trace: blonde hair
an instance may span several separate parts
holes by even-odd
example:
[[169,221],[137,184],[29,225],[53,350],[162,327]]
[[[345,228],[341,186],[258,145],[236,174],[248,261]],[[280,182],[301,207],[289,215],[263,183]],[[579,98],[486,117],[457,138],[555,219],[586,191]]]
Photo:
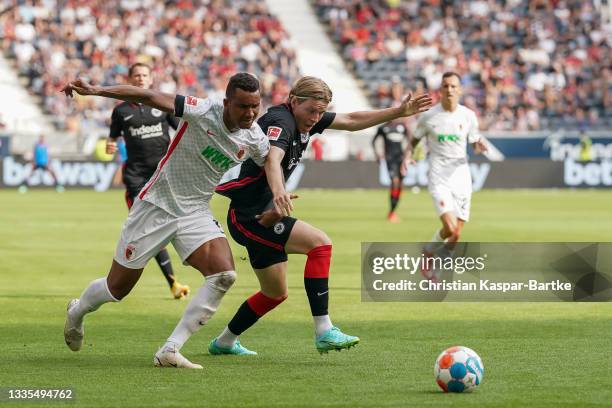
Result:
[[306,76],[299,79],[294,85],[289,94],[289,102],[290,104],[293,98],[297,98],[300,103],[308,99],[313,99],[322,101],[328,104],[332,101],[332,92],[328,85],[322,80],[318,78],[310,76]]

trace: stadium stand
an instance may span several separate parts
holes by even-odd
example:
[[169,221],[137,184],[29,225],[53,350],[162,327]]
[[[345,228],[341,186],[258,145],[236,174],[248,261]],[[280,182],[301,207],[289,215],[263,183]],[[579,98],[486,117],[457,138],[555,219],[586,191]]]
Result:
[[45,112],[51,114],[58,129],[86,133],[90,130],[107,128],[113,103],[101,98],[78,98],[77,103],[69,103],[59,90],[67,80],[86,72],[90,80],[100,84],[124,83],[129,65],[135,62],[149,63],[154,69],[156,87],[162,91],[205,96],[223,92],[225,81],[235,72],[244,70],[258,74],[262,82],[265,104],[275,104],[283,101],[298,72],[294,49],[289,44],[287,35],[278,19],[270,14],[264,2],[253,0],[170,1],[152,0],[71,0],[59,3],[53,0],[23,0],[16,8],[14,1],[1,1],[0,9],[9,9],[0,16],[0,36],[3,51],[6,56],[16,60],[19,74],[26,77],[29,90],[39,96]]
[[321,21],[328,26],[328,30],[345,59],[362,82],[375,106],[385,106],[399,97],[403,84],[407,83],[418,89],[435,89],[444,71],[453,70],[461,73],[465,91],[464,103],[478,113],[483,128],[492,131],[523,131],[551,129],[579,129],[602,130],[611,128],[610,96],[612,85],[610,48],[612,37],[609,10],[599,10],[605,2],[581,1],[480,0],[467,2],[454,2],[450,0],[407,1],[393,0],[311,0]]

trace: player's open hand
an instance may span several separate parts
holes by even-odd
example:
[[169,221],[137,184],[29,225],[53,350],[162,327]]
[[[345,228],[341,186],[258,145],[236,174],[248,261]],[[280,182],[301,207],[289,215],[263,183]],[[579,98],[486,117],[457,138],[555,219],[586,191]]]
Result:
[[299,198],[297,195],[285,192],[274,196],[273,203],[276,211],[283,216],[290,216],[290,215],[294,208],[291,200]]
[[417,96],[413,98],[412,94],[410,93],[403,99],[401,104],[399,107],[402,113],[401,116],[404,117],[410,116],[424,112],[430,109],[433,101],[429,94],[424,94]]
[[482,139],[472,144],[473,148],[475,154],[480,154],[485,152],[488,151],[488,147],[486,142]]
[[98,92],[97,88],[86,81],[82,79],[77,79],[77,80],[70,82],[62,88],[61,92],[65,93],[66,96],[73,97],[73,91],[81,95],[96,95]]

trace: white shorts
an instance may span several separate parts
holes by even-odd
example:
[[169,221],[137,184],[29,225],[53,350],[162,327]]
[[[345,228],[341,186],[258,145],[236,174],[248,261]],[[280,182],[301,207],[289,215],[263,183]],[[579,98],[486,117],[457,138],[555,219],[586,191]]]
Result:
[[132,207],[122,229],[121,236],[115,252],[114,260],[125,267],[133,269],[140,269],[145,267],[146,263],[170,242],[171,242],[184,263],[191,254],[204,243],[216,238],[225,237],[222,227],[213,217],[209,210],[201,211],[182,217],[175,217],[162,209],[150,203],[137,198]]
[[464,221],[469,221],[471,201],[471,191],[462,191],[454,190],[444,184],[430,186],[430,191],[438,216],[451,211],[456,217]]

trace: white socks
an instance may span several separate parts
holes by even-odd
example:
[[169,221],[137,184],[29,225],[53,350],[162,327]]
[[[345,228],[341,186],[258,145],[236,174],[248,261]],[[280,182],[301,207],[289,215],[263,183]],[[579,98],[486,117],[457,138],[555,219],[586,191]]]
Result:
[[227,271],[207,276],[204,284],[190,301],[186,308],[182,318],[165,344],[173,343],[178,351],[187,340],[205,324],[206,324],[216,311],[223,297],[235,281],[236,277],[235,271]]
[[238,336],[231,332],[227,326],[226,326],[223,331],[216,339],[216,344],[221,347],[225,348],[229,348],[233,347],[237,340],[239,336]]
[[116,302],[120,301],[113,296],[108,288],[106,278],[99,278],[99,279],[92,281],[88,287],[82,293],[77,304],[70,309],[70,315],[80,324],[85,315],[98,309],[102,304],[110,302]]
[[315,332],[316,336],[320,336],[321,335],[333,327],[331,320],[329,316],[330,315],[325,315],[321,316],[313,316],[314,323],[315,327]]

